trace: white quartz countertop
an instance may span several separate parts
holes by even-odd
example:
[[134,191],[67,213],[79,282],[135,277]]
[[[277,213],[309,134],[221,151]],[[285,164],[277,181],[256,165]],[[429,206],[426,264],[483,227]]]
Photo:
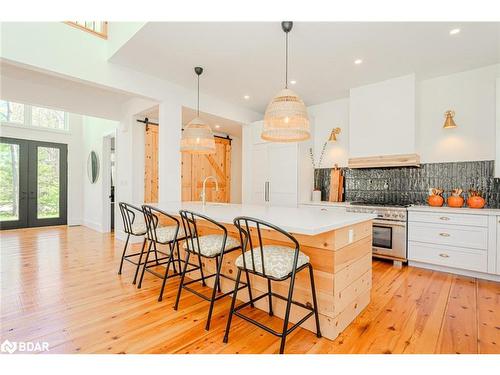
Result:
[[252,205],[217,203],[208,203],[204,206],[198,202],[160,202],[158,203],[149,203],[151,206],[156,207],[172,215],[177,215],[180,209],[188,210],[205,215],[221,223],[228,224],[232,224],[235,217],[240,216],[247,216],[257,218],[271,223],[279,227],[292,233],[310,235],[315,235],[334,230],[347,226],[374,219],[376,215],[370,214],[321,211],[306,207],[270,207],[258,205]]
[[500,209],[484,208],[480,209],[476,209],[465,207],[460,208],[446,207],[447,206],[441,207],[436,207],[420,205],[416,205],[408,207],[408,211],[429,212],[452,213],[464,214],[485,215],[491,215],[493,216],[500,215]]

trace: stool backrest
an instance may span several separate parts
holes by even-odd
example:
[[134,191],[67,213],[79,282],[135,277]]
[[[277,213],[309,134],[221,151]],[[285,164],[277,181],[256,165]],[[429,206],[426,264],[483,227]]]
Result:
[[123,222],[124,227],[124,231],[129,234],[134,234],[132,229],[132,225],[133,225],[136,219],[137,215],[143,215],[142,209],[131,204],[123,202],[119,202],[119,206]]
[[187,250],[193,253],[201,254],[200,247],[197,220],[200,219],[204,220],[212,224],[218,228],[223,232],[223,239],[222,243],[221,254],[225,248],[227,237],[227,229],[222,225],[216,221],[204,215],[190,211],[186,210],[180,210],[179,212],[181,217],[186,237]]
[[175,217],[167,213],[162,210],[157,208],[150,205],[142,205],[142,210],[144,214],[146,225],[148,239],[159,243],[156,230],[160,225],[160,221],[162,218],[169,219],[175,222],[176,228],[175,235],[172,240],[176,240],[179,232],[180,224],[179,220]]
[[[234,218],[234,224],[239,230],[243,262],[244,269],[268,277],[266,273],[264,262],[264,247],[261,230],[271,230],[282,235],[285,241],[289,240],[295,249],[293,269],[295,269],[297,265],[300,246],[297,240],[288,232],[270,223],[256,218],[244,216]],[[260,251],[260,257],[262,265],[262,270],[257,269],[254,254],[254,250]],[[246,262],[245,252],[250,250],[250,262]],[[252,239],[252,232],[254,232],[256,239]]]

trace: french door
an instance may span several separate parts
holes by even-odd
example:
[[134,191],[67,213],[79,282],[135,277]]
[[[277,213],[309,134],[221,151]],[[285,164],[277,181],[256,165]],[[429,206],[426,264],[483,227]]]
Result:
[[61,144],[0,137],[0,229],[8,229],[66,224],[67,220],[67,145]]

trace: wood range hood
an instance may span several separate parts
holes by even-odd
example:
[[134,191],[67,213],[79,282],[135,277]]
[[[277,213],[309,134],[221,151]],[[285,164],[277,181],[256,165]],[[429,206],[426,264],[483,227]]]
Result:
[[375,168],[398,167],[420,167],[420,156],[417,154],[399,154],[395,155],[388,155],[376,156],[364,157],[348,158],[348,167],[353,169],[358,168]]

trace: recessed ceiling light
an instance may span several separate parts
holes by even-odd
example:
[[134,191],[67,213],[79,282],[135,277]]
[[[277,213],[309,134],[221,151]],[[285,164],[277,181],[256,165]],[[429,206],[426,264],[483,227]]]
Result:
[[292,80],[289,82],[293,85],[294,85],[298,82],[296,80]]
[[218,129],[220,128],[220,125],[216,124],[218,125],[215,125],[215,128]]
[[353,62],[357,65],[358,65],[362,63],[364,61],[361,59],[357,59]]
[[249,100],[250,98],[250,96],[248,95],[244,95],[244,97],[242,97],[246,100]]
[[454,35],[460,33],[460,29],[458,28],[456,28],[449,31],[450,36],[451,35]]

